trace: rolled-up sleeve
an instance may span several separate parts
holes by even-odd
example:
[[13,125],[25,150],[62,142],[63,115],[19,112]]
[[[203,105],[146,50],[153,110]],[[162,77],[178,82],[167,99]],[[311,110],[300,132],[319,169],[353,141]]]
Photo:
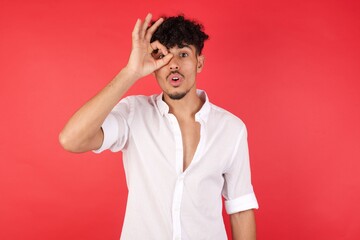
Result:
[[234,152],[231,159],[230,163],[224,175],[224,179],[225,181],[223,191],[223,195],[225,199],[225,208],[227,213],[230,214],[251,209],[258,209],[258,204],[253,188],[251,181],[251,174],[250,167],[248,146],[247,141],[247,133],[246,129],[245,124],[236,142]]
[[127,97],[118,103],[104,121],[102,125],[102,129],[104,136],[103,143],[99,149],[92,151],[95,153],[100,153],[103,151],[108,149],[113,152],[117,152],[123,149],[127,142],[129,131],[129,127],[128,123],[131,113],[130,101]]

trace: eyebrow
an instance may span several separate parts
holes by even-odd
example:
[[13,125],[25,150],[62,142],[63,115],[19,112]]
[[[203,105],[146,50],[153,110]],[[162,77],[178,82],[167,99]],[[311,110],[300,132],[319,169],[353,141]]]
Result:
[[177,46],[181,49],[184,48],[190,48],[188,49],[192,50],[190,46],[191,45],[185,44],[183,44],[182,47]]
[[[170,48],[168,47],[167,46],[167,50],[171,50],[169,49],[176,47],[179,49],[181,49],[186,48],[192,51],[193,50],[190,46],[189,44],[182,44],[182,45],[180,48],[178,45],[174,45],[176,46]],[[196,47],[195,50],[196,52]]]

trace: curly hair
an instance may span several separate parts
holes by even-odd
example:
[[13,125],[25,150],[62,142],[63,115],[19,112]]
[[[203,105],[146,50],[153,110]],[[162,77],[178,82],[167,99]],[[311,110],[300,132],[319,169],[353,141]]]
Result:
[[177,46],[181,49],[185,44],[194,46],[198,54],[200,55],[204,46],[204,41],[210,37],[203,31],[203,25],[193,20],[185,19],[183,15],[179,15],[172,17],[163,17],[164,21],[156,30],[151,38],[151,42],[158,40],[162,44],[168,48],[171,48]]

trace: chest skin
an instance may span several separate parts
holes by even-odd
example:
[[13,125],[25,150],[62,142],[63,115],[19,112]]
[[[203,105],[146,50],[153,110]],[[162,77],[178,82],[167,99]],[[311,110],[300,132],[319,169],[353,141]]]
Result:
[[190,164],[193,159],[195,153],[200,140],[200,124],[193,119],[189,118],[190,119],[179,119],[179,124],[182,136],[183,148],[183,171],[185,171]]

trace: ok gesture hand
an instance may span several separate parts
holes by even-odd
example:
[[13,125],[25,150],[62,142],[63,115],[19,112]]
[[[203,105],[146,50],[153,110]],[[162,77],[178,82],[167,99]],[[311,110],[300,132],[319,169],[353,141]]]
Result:
[[[160,26],[163,21],[163,18],[158,19],[149,29],[148,27],[152,17],[152,16],[149,12],[143,23],[139,18],[137,21],[133,30],[132,35],[132,48],[128,63],[126,67],[128,71],[132,72],[136,77],[138,79],[147,75],[167,64],[173,56],[160,42],[156,41],[150,43],[151,38],[156,29]],[[164,57],[159,59],[155,59],[152,55],[154,50],[160,52]]]

